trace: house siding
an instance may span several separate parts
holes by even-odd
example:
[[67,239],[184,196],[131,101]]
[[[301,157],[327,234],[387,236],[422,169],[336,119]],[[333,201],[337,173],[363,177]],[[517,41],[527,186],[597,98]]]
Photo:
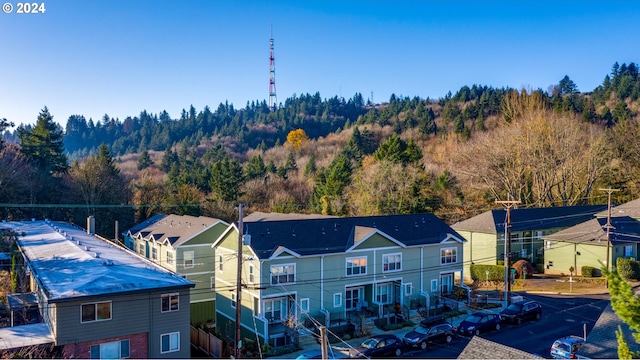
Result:
[[149,358],[148,349],[149,351],[148,332],[102,339],[99,340],[82,342],[63,345],[62,350],[63,358],[87,359],[91,358],[91,346],[118,341],[129,340],[129,358],[136,359],[140,359]]
[[[157,292],[130,296],[97,297],[90,300],[59,303],[55,305],[56,311],[55,333],[61,335],[56,338],[56,345],[76,344],[90,342],[107,342],[103,340],[134,334],[149,333],[149,357],[158,358],[188,357],[190,353],[189,342],[189,322],[184,320],[189,318],[189,291],[185,290]],[[81,304],[111,301],[111,319],[85,323],[81,323]],[[160,354],[160,334],[180,331],[180,351],[167,354]],[[161,313],[161,294],[179,292],[179,311]]]
[[569,275],[571,267],[574,267],[574,275],[582,275],[582,267],[585,266],[600,268],[600,262],[603,262],[606,257],[606,246],[598,246],[565,242],[551,241],[551,247],[545,249],[544,257],[545,261],[545,274],[558,274]]

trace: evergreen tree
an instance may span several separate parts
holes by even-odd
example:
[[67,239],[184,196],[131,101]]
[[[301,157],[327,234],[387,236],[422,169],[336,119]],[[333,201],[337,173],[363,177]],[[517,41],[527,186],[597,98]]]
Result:
[[[640,343],[640,319],[638,315],[640,312],[640,295],[635,293],[631,285],[615,270],[609,271],[606,266],[602,266],[602,271],[607,279],[611,305],[613,310],[622,321],[627,324],[632,331],[634,331],[633,335],[637,343]],[[619,344],[618,351],[618,355],[620,359],[640,358],[640,352],[632,352],[630,349],[623,336],[621,326],[616,331],[616,336]]]
[[259,154],[252,156],[249,160],[246,166],[245,171],[245,175],[247,179],[253,179],[262,177],[266,175],[267,169],[264,163],[262,156]]
[[312,154],[309,158],[308,162],[306,164],[303,172],[304,176],[311,176],[316,173],[317,169],[316,163],[314,154],[313,156]]
[[393,163],[400,163],[405,162],[405,150],[407,149],[407,145],[405,141],[400,138],[396,133],[393,133],[385,142],[381,144],[375,152],[373,157],[378,161],[385,160],[389,161]]
[[276,173],[277,169],[273,161],[274,160],[269,160],[267,163],[266,167],[268,172],[274,174]]
[[138,158],[137,163],[137,169],[140,170],[147,168],[153,164],[153,163],[147,150],[144,150],[140,155]]
[[3,144],[3,134],[6,128],[11,127],[15,126],[14,125],[13,123],[8,121],[4,118],[0,118],[0,150],[2,150]]
[[215,163],[211,172],[210,187],[215,195],[222,200],[227,201],[237,201],[241,194],[240,187],[244,180],[242,169],[239,163],[236,159],[231,159],[226,155],[222,160]]
[[297,164],[293,152],[289,152],[289,153],[286,160],[285,165],[284,167],[288,170],[297,170]]
[[17,130],[17,134],[19,138],[22,151],[30,162],[44,172],[53,174],[66,172],[68,165],[66,155],[64,154],[63,131],[59,124],[53,122],[53,117],[49,112],[48,108],[44,106],[39,115],[37,121],[36,126],[32,128],[22,125]]
[[175,163],[176,167],[177,166],[179,161],[176,153],[172,151],[170,147],[167,147],[167,148],[164,153],[161,163],[161,168],[165,173],[169,173]]

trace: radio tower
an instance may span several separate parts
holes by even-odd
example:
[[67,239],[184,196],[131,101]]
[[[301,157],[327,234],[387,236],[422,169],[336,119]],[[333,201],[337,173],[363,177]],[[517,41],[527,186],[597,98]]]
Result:
[[275,81],[275,74],[274,41],[272,33],[272,28],[271,26],[270,49],[270,68],[269,91],[269,98],[268,105],[271,111],[275,111],[277,106],[276,88]]

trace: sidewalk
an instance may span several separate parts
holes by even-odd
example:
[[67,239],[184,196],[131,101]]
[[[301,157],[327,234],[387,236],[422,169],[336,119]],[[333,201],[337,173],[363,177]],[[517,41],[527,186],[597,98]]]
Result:
[[[387,331],[374,327],[369,335],[364,337],[359,337],[340,343],[330,344],[328,350],[330,359],[332,355],[336,358],[348,358],[349,349],[358,345],[366,338],[374,335],[387,333],[396,335],[398,338],[402,339],[405,334],[414,329],[414,326],[410,326],[399,329]],[[313,351],[320,351],[320,345],[316,343],[305,345],[303,349],[295,352],[272,358],[281,359],[294,359],[303,353],[307,353]],[[465,313],[452,318],[446,318],[456,329],[460,323],[470,314],[475,310],[467,308]],[[502,307],[497,307],[486,310],[498,313],[502,310]]]

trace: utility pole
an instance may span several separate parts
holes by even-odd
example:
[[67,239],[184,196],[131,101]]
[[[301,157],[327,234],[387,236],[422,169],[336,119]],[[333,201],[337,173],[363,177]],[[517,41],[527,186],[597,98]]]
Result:
[[327,334],[327,330],[325,326],[320,326],[319,329],[320,335],[321,355],[322,359],[328,359]]
[[236,359],[240,358],[242,345],[241,340],[241,312],[242,302],[241,304],[242,287],[241,283],[242,277],[242,265],[243,257],[242,259],[243,241],[243,205],[241,202],[239,205],[238,238],[237,265],[236,303],[236,316],[234,354]]
[[509,305],[509,297],[511,288],[510,275],[510,269],[511,237],[511,208],[521,203],[521,201],[517,200],[508,200],[502,201],[496,200],[495,203],[504,205],[506,208],[505,240],[504,252],[505,280],[505,290],[504,299],[507,306]]
[[606,239],[607,243],[606,256],[606,266],[608,271],[611,271],[612,267],[610,264],[611,263],[610,258],[610,232],[612,228],[614,228],[611,224],[611,195],[613,192],[620,191],[619,189],[614,189],[608,188],[604,189],[602,188],[598,190],[607,192],[608,196],[608,204],[607,223],[604,227],[606,228]]

